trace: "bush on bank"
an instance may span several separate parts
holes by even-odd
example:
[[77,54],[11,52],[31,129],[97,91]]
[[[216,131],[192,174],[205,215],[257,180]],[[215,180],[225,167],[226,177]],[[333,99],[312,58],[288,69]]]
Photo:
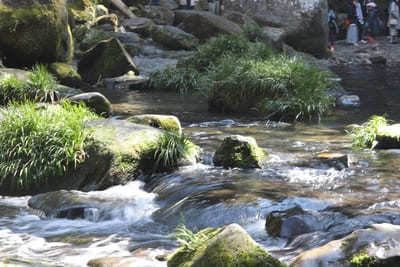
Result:
[[0,163],[0,174],[1,182],[9,183],[10,191],[18,191],[19,189],[28,190],[32,187],[46,186],[49,179],[62,175],[70,168],[75,168],[85,160],[85,150],[89,142],[89,130],[84,127],[84,121],[98,117],[82,105],[73,105],[65,101],[60,105],[50,105],[46,107],[36,107],[35,104],[29,102],[22,104],[12,104],[2,111],[3,118],[0,122]]
[[178,64],[178,68],[170,68],[160,72],[153,73],[151,77],[151,87],[156,90],[165,90],[183,93],[199,93],[207,97],[210,109],[218,112],[241,113],[256,113],[273,119],[290,120],[318,119],[334,105],[334,99],[328,95],[327,91],[332,84],[329,80],[330,73],[309,65],[300,58],[278,55],[266,43],[252,42],[241,36],[222,36],[210,39],[206,44],[200,46],[194,55]]

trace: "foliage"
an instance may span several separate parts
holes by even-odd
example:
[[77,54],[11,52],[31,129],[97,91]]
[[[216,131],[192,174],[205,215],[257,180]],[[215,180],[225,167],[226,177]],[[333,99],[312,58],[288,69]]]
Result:
[[73,105],[68,102],[63,102],[62,105],[50,105],[44,108],[37,108],[33,103],[15,104],[11,105],[3,111],[4,118],[0,123],[0,164],[0,173],[1,181],[9,180],[12,189],[16,189],[20,188],[28,190],[34,186],[48,185],[48,178],[63,174],[70,168],[76,168],[78,164],[85,160],[85,149],[89,136],[89,132],[84,126],[84,121],[90,119],[97,117],[83,106]]
[[209,73],[209,80],[213,81],[208,88],[204,91],[209,101],[210,106],[218,111],[227,112],[240,112],[244,113],[254,110],[269,117],[288,120],[309,119],[317,117],[326,112],[333,104],[333,99],[327,95],[326,91],[329,87],[328,73],[321,71],[314,67],[310,67],[301,60],[297,58],[290,58],[283,56],[275,56],[268,60],[262,61],[247,58],[238,60],[232,57],[225,58],[219,65],[214,67]]
[[46,67],[43,65],[35,65],[32,70],[32,74],[30,74],[27,84],[30,90],[31,97],[35,100],[41,102],[47,102],[49,101],[53,103],[56,99],[57,87],[58,86],[57,81],[52,74],[48,72]]
[[154,172],[166,171],[174,169],[178,167],[179,160],[184,158],[195,150],[196,146],[183,134],[179,134],[171,132],[165,132],[157,141],[150,145],[150,148],[145,151],[145,156],[142,158],[154,160],[153,171]]
[[193,252],[197,250],[200,247],[210,238],[205,232],[201,232],[201,231],[196,234],[191,231],[191,230],[187,228],[185,224],[180,224],[179,226],[175,228],[175,232],[174,235],[177,240],[187,253],[188,252]]
[[350,261],[351,265],[357,267],[372,267],[376,266],[377,262],[375,258],[371,256],[364,252],[359,252],[361,253],[355,254],[353,255]]
[[251,24],[247,24],[243,26],[244,35],[249,41],[256,42],[266,41],[267,37],[263,32],[262,28],[257,25]]
[[153,72],[150,76],[150,87],[155,90],[177,92],[181,94],[185,94],[198,91],[199,89],[203,87],[207,77],[193,69],[177,68],[170,67],[163,71],[159,71]]
[[388,122],[384,117],[374,115],[369,118],[369,120],[361,125],[361,126],[354,129],[349,132],[348,133],[352,140],[353,147],[360,148],[368,148],[373,149],[377,144],[376,138],[378,129],[381,127],[386,126]]
[[10,102],[16,101],[19,102],[25,101],[28,96],[29,89],[26,83],[23,82],[11,75],[7,75],[1,79],[0,80],[0,105],[6,105]]

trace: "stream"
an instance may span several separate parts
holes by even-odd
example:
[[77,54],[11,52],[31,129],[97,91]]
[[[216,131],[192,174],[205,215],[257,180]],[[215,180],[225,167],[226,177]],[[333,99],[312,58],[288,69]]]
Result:
[[[117,111],[124,114],[155,113],[177,115],[181,120],[186,134],[205,151],[203,162],[193,166],[183,167],[173,173],[142,177],[123,186],[116,186],[103,191],[81,193],[89,200],[101,200],[101,212],[97,209],[85,209],[85,218],[74,220],[42,217],[27,207],[29,197],[0,197],[0,262],[8,262],[20,266],[41,266],[47,264],[54,266],[85,266],[90,259],[102,257],[136,256],[135,266],[141,267],[166,266],[166,262],[157,260],[157,256],[172,250],[179,244],[170,237],[175,227],[183,221],[190,229],[201,229],[207,227],[220,227],[234,222],[239,224],[260,244],[276,257],[289,263],[301,252],[339,238],[373,223],[385,223],[400,224],[400,174],[397,169],[400,164],[400,150],[372,151],[357,151],[352,149],[350,141],[343,128],[350,123],[362,123],[372,114],[387,114],[389,119],[400,120],[400,78],[397,74],[400,67],[393,68],[336,69],[346,90],[361,97],[361,107],[357,109],[337,109],[319,124],[290,124],[270,122],[259,118],[225,116],[206,113],[206,103],[201,97],[179,96],[163,93],[132,92],[121,94],[107,94]],[[260,147],[269,153],[269,160],[265,168],[252,170],[233,169],[227,170],[212,166],[212,154],[224,137],[233,134],[250,135],[256,139]],[[285,210],[297,206],[306,211],[302,220],[312,227],[308,233],[288,238],[275,238],[268,235],[265,229],[265,218],[270,211]],[[339,170],[314,161],[315,155],[322,152],[340,152],[348,155],[351,167]]]

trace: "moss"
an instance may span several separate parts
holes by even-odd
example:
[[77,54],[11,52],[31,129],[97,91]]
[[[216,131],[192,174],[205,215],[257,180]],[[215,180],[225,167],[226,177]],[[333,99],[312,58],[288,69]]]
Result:
[[57,61],[64,62],[70,60],[73,53],[73,46],[71,33],[68,24],[68,15],[65,9],[65,0],[59,0],[43,4],[35,1],[31,4],[22,5],[14,7],[5,5],[0,3],[0,36],[1,34],[0,45],[7,56],[4,62],[6,66],[13,66],[17,67],[26,66],[31,66],[38,62],[52,62]]
[[62,84],[73,87],[78,87],[81,83],[81,78],[80,76],[74,68],[70,65],[63,63],[53,63],[49,65],[49,71],[53,74],[54,74],[58,81]]
[[174,116],[158,115],[137,115],[139,116],[135,116],[128,118],[128,121],[135,123],[146,125],[168,131],[175,132],[179,134],[183,131],[182,130],[180,122],[178,118]]
[[372,267],[377,266],[377,262],[375,258],[371,256],[364,252],[359,252],[361,253],[354,254],[351,258],[350,262],[352,266],[357,267]]
[[265,153],[258,147],[256,143],[244,141],[240,140],[241,136],[238,140],[238,137],[230,137],[225,139],[221,146],[217,150],[214,157],[214,163],[219,166],[228,167],[251,168],[257,168],[262,166],[262,162],[265,158]]

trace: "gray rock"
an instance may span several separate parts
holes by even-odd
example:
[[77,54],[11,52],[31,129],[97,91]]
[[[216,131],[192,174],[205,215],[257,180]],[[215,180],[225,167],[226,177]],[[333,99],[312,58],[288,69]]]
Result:
[[320,162],[324,164],[326,164],[330,167],[337,168],[335,169],[341,170],[349,167],[349,158],[347,154],[337,153],[320,153],[316,155],[315,159]]
[[320,56],[326,55],[326,49],[328,45],[328,26],[326,18],[327,10],[327,0],[280,0],[250,1],[234,0],[224,2],[225,10],[230,11],[236,11],[246,14],[256,20],[260,25],[277,28],[284,30],[284,41],[298,50]]
[[182,129],[181,124],[179,120],[176,116],[168,115],[143,114],[145,115],[136,115],[129,118],[128,117],[128,121],[135,123],[146,125],[161,129],[168,131],[172,131],[180,134],[182,133]]
[[166,7],[160,6],[145,6],[145,8],[141,11],[140,15],[147,18],[151,19],[155,24],[162,25],[174,25],[175,15],[174,11],[173,11]]
[[137,76],[132,72],[128,72],[127,74],[114,78],[107,78],[103,80],[103,86],[108,89],[111,90],[142,90],[146,88],[149,81],[148,77],[141,76]]
[[194,11],[180,10],[175,13],[177,17],[178,27],[187,32],[192,34],[201,40],[206,40],[212,37],[217,36],[221,34],[242,34],[243,30],[236,24],[220,16],[218,16],[209,12],[201,11]]
[[182,50],[180,49],[189,50],[193,50],[197,45],[198,47],[199,42],[197,38],[191,34],[189,34],[180,29],[176,27],[170,26],[154,26],[151,31],[151,38],[157,43],[168,49],[175,50]]
[[290,266],[293,267],[311,267],[315,266],[322,267],[340,267],[351,266],[351,261],[355,259],[358,255],[363,255],[364,261],[362,266],[400,266],[400,226],[388,224],[373,224],[367,229],[357,230],[342,239],[332,241],[323,246],[312,249],[302,253],[298,258],[296,258]]
[[228,11],[223,14],[223,17],[235,23],[243,28],[244,27],[259,27],[257,23],[249,16],[245,14],[238,12],[232,11]]
[[343,95],[336,99],[336,103],[338,106],[347,107],[359,107],[360,105],[360,100],[359,96],[355,95]]
[[178,61],[177,59],[166,58],[158,57],[153,58],[136,56],[134,59],[140,74],[144,76],[149,76],[152,72],[159,71],[163,70],[169,67],[175,67]]
[[226,137],[215,153],[213,160],[216,166],[222,166],[225,168],[235,167],[244,168],[258,168],[262,167],[265,154],[258,146],[255,139],[251,137],[247,137],[238,135],[231,135],[233,136]]
[[123,20],[121,23],[126,29],[127,31],[134,32],[140,34],[144,36],[148,36],[150,33],[150,29],[155,25],[152,20],[148,18],[138,17],[136,18],[132,18]]
[[69,97],[69,100],[73,103],[78,103],[82,102],[86,104],[85,105],[96,113],[103,116],[107,117],[111,115],[112,113],[112,107],[110,101],[103,95],[97,92],[91,92],[87,93],[83,93],[78,95],[76,95]]

